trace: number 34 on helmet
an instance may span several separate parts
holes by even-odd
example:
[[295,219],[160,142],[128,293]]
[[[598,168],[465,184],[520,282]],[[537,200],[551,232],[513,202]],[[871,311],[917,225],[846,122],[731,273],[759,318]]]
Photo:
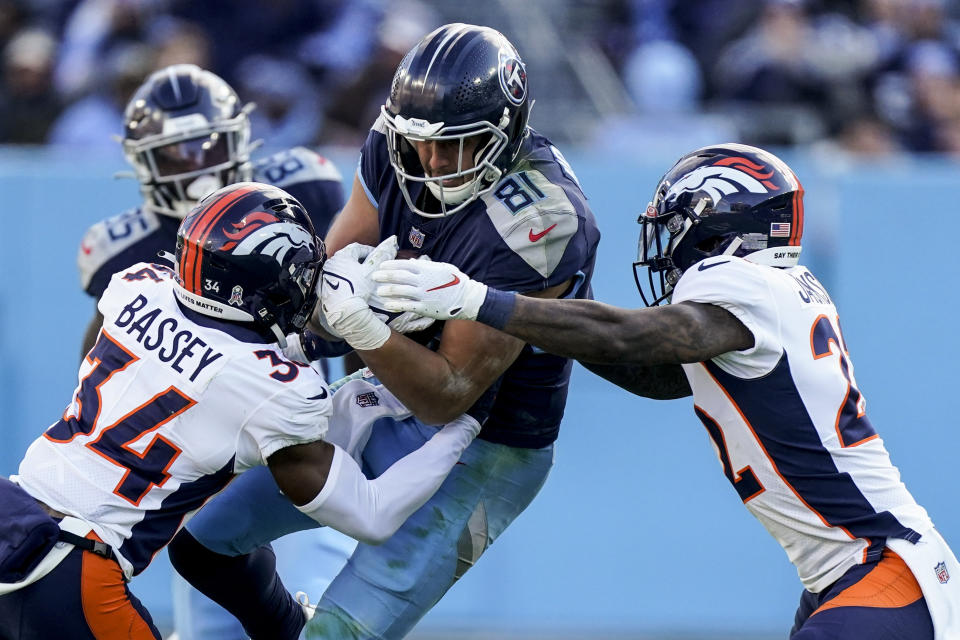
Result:
[[175,255],[178,280],[175,292],[181,302],[199,313],[226,321],[249,323],[262,334],[273,334],[283,346],[285,335],[302,331],[317,300],[316,283],[326,256],[323,242],[316,235],[310,218],[298,200],[279,188],[259,183],[241,182],[222,188],[203,199],[185,218],[179,228]]

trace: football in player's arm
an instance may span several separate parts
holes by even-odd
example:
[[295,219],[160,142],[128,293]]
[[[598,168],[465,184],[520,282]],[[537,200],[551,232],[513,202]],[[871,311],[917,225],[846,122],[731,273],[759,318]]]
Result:
[[[241,472],[266,463],[277,485],[301,514],[373,545],[385,540],[434,493],[481,427],[475,419],[464,415],[433,431],[431,439],[372,480],[362,474],[357,459],[374,421],[385,417],[404,418],[410,411],[381,386],[356,378],[333,390],[314,366],[287,360],[280,349],[286,336],[301,333],[316,301],[316,286],[326,253],[303,207],[290,194],[269,185],[239,182],[208,195],[184,220],[178,235],[175,269],[144,262],[114,274],[98,305],[105,319],[97,341],[78,371],[79,385],[63,416],[29,446],[14,482],[0,481],[0,629],[10,638],[161,638],[147,611],[126,587],[126,580],[143,571],[190,517]],[[254,568],[271,576],[263,593],[238,595],[237,606],[263,605],[284,611],[285,627],[254,611],[244,621],[253,638],[296,638],[307,617],[268,565]],[[50,602],[56,603],[57,616],[50,616]]]
[[803,191],[793,171],[772,154],[746,145],[727,144],[699,149],[681,158],[658,184],[653,201],[642,215],[639,265],[648,269],[641,293],[650,308],[627,310],[588,300],[540,300],[487,287],[451,265],[405,260],[386,261],[371,274],[380,303],[393,312],[413,312],[441,319],[475,319],[553,353],[575,358],[630,392],[656,397],[679,397],[693,392],[695,411],[718,449],[724,472],[745,505],[784,547],[804,586],[791,640],[916,640],[960,637],[960,586],[957,559],[905,486],[867,415],[836,309],[827,291],[807,268],[798,265],[803,221]]

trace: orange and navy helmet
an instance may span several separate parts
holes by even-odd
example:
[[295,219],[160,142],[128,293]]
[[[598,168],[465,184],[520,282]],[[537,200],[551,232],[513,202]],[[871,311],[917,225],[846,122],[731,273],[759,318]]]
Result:
[[[641,229],[637,260],[634,264],[635,279],[645,303],[652,307],[667,299],[683,272],[701,260],[718,255],[733,255],[761,264],[777,267],[794,267],[799,259],[803,229],[803,188],[792,170],[772,153],[748,145],[729,143],[701,148],[685,155],[661,178],[652,201],[638,219]],[[639,267],[647,267],[647,287],[641,284]]]
[[281,189],[270,185],[248,182],[241,182],[222,188],[203,199],[184,219],[179,229],[175,256],[178,281],[175,291],[179,300],[193,310],[223,320],[251,323],[262,333],[272,332],[280,342],[284,335],[302,331],[317,299],[316,282],[326,257],[323,241],[315,234],[309,215],[297,200]]

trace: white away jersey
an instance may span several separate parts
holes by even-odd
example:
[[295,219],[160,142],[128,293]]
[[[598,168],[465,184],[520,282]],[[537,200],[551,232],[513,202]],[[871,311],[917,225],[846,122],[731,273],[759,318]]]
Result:
[[683,365],[693,391],[696,412],[714,441],[724,472],[745,504],[785,549],[806,589],[816,593],[830,585],[851,567],[881,554],[885,538],[901,538],[915,543],[932,525],[924,509],[914,501],[865,413],[865,400],[857,387],[852,363],[841,332],[838,313],[825,289],[804,266],[782,269],[758,265],[736,257],[715,257],[687,269],[671,297],[674,304],[685,301],[716,304],[733,313],[754,334],[755,346],[748,350],[728,353],[703,363]]
[[141,262],[114,275],[98,305],[105,323],[96,343],[80,367],[78,389],[62,417],[30,446],[19,469],[19,482],[24,489],[53,508],[88,521],[100,537],[120,553],[125,571],[139,574],[193,512],[226,486],[236,473],[264,462],[272,453],[284,447],[320,439],[326,434],[331,408],[330,394],[321,375],[309,366],[286,360],[276,344],[266,344],[249,329],[227,325],[183,309],[175,301],[171,269]]

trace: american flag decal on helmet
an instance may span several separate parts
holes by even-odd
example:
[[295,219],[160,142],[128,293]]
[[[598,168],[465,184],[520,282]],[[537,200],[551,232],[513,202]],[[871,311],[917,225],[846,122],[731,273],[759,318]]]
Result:
[[785,237],[789,238],[791,234],[791,223],[770,223],[769,237]]

